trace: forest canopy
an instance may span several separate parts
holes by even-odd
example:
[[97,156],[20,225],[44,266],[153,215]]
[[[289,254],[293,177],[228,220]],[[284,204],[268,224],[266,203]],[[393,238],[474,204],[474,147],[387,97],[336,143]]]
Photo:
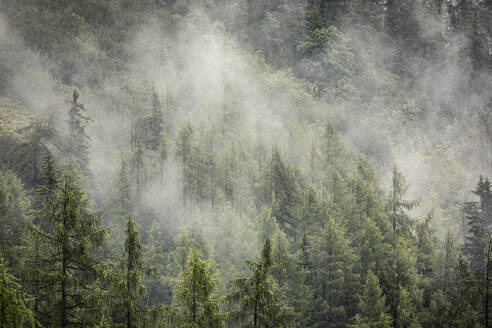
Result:
[[491,0],[169,0],[72,0],[68,1],[4,0],[0,4],[0,328],[41,327],[307,328],[335,327],[346,328],[492,327],[492,22]]

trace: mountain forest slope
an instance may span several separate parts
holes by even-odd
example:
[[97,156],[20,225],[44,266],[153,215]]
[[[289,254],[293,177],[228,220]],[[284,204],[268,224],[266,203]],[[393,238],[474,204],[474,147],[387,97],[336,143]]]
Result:
[[492,242],[492,186],[488,177],[492,177],[492,2],[488,0],[100,0],[2,0],[0,10],[0,327],[314,327],[414,328],[423,327],[492,327]]

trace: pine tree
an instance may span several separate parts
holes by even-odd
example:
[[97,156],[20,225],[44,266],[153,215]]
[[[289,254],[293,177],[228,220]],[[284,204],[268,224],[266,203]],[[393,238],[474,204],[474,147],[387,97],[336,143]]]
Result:
[[215,278],[208,270],[208,263],[200,259],[201,255],[196,249],[192,249],[186,263],[187,269],[183,273],[183,277],[176,288],[175,297],[177,301],[182,307],[182,319],[184,327],[197,328],[219,328],[224,327],[224,317],[219,308],[218,300],[212,297],[216,284]]

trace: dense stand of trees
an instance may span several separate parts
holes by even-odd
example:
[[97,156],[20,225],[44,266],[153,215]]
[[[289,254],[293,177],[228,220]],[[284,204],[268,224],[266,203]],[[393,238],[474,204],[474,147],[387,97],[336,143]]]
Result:
[[[4,115],[17,100],[39,115],[18,115],[14,129],[0,119],[0,327],[188,327],[192,328],[385,327],[408,328],[431,327],[490,327],[492,318],[492,184],[488,178],[492,156],[492,100],[487,89],[490,85],[492,7],[489,2],[453,1],[272,0],[268,1],[61,1],[5,0],[0,5],[0,32],[12,28],[12,38],[0,35],[0,78],[0,115]],[[24,68],[12,54],[24,48],[50,64],[48,71],[66,100],[39,114],[38,101],[19,86]],[[429,167],[429,185],[417,201],[410,196],[410,184],[391,156],[409,150],[422,152]],[[138,44],[153,33],[160,35],[156,54]],[[430,86],[434,74],[443,79],[460,77],[442,86],[450,95]],[[435,205],[435,211],[416,215],[421,203]],[[378,178],[389,175],[388,189]],[[145,34],[137,34],[150,24],[154,30]]]

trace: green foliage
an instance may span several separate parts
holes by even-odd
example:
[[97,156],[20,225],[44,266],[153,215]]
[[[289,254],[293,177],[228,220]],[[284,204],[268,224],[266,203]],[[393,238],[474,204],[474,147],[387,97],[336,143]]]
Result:
[[65,327],[93,322],[97,318],[94,314],[99,302],[99,284],[93,268],[98,262],[90,252],[102,246],[107,230],[101,227],[100,215],[90,211],[88,201],[78,184],[76,176],[72,171],[65,171],[52,196],[39,213],[41,224],[33,226],[33,238],[37,241],[29,246],[39,248],[41,253],[33,252],[35,256],[34,261],[41,264],[37,269],[38,288],[43,288],[46,292],[37,309],[41,324]]
[[362,327],[375,328],[392,327],[393,318],[387,313],[388,309],[385,304],[385,297],[382,293],[381,288],[379,284],[379,280],[376,275],[369,271],[364,285],[362,295],[361,293],[358,307],[360,312],[355,318],[355,324],[349,327]]
[[[393,327],[483,327],[488,318],[490,288],[486,252],[492,225],[492,198],[488,179],[480,177],[474,193],[477,198],[467,203],[470,178],[478,171],[489,174],[492,142],[490,84],[490,4],[486,1],[445,1],[287,0],[177,1],[79,0],[67,1],[3,0],[0,5],[0,246],[6,261],[1,263],[2,326],[36,324],[48,327],[224,327]],[[57,165],[70,157],[88,179],[84,183],[86,195],[74,173],[58,171]],[[409,185],[402,172],[411,177],[412,192],[422,195],[422,207],[406,199]],[[94,108],[91,125],[75,85]],[[60,99],[70,96],[66,129],[58,129],[67,107]],[[260,244],[264,245],[260,259],[251,260]],[[403,164],[386,177],[395,161]],[[389,193],[380,186],[390,181]],[[419,218],[433,209],[433,217]]]
[[144,288],[141,286],[142,274],[146,272],[142,262],[142,250],[137,231],[135,231],[133,219],[129,216],[126,227],[125,257],[126,263],[125,296],[126,318],[126,328],[135,328],[141,326],[142,322],[142,316],[138,308],[138,303],[140,299],[144,294]]
[[183,273],[183,277],[178,284],[175,291],[175,296],[176,302],[182,306],[182,317],[183,327],[198,328],[198,327],[217,328],[224,327],[224,315],[219,309],[219,304],[218,300],[213,298],[212,295],[216,285],[215,277],[208,271],[208,263],[200,259],[201,255],[196,249],[192,249],[186,263],[187,268]]
[[414,201],[407,201],[403,199],[403,198],[407,192],[408,187],[404,177],[395,165],[393,169],[392,186],[393,186],[392,191],[391,198],[389,203],[391,214],[390,213],[392,227],[394,232],[408,234],[411,230],[412,225],[410,221],[409,217],[406,211],[411,210],[417,203]]
[[88,123],[91,121],[89,117],[85,116],[86,108],[85,110],[84,105],[78,102],[80,96],[79,92],[75,89],[72,94],[72,100],[70,108],[68,112],[69,115],[68,120],[68,126],[69,134],[67,139],[66,152],[72,161],[73,159],[83,174],[88,175],[88,169],[89,161],[88,156],[89,138],[85,130]]
[[28,300],[27,295],[23,293],[22,288],[18,281],[18,279],[8,273],[3,258],[0,257],[0,327],[5,328],[20,328],[28,326],[35,327],[35,319],[32,310],[28,308],[26,304]]
[[23,188],[23,185],[13,172],[9,171],[4,172],[0,172],[0,251],[3,255],[7,263],[10,267],[15,267],[22,262],[22,258],[21,251],[25,246],[27,227],[30,222],[29,208],[30,204],[30,200]]
[[230,314],[245,327],[263,328],[272,327],[291,327],[293,324],[293,315],[290,309],[284,305],[280,303],[273,287],[269,272],[273,264],[272,259],[272,247],[270,238],[266,238],[260,260],[256,262],[252,261],[245,261],[251,272],[251,278],[245,279],[240,279],[233,281],[235,291],[228,296],[230,300],[239,304],[239,309]]

